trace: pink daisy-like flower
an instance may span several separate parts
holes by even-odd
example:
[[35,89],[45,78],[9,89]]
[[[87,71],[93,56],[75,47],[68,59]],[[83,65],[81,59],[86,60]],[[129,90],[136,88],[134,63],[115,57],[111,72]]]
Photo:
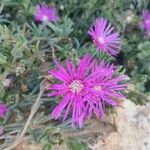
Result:
[[[63,120],[65,120],[70,110],[72,110],[72,127],[74,127],[74,125],[79,125],[80,129],[83,125],[83,121],[85,117],[85,106],[83,98],[87,93],[88,95],[88,84],[89,80],[86,80],[86,76],[90,73],[92,65],[95,63],[95,60],[92,61],[91,57],[87,55],[85,55],[81,60],[77,69],[76,68],[74,64],[68,60],[66,62],[66,69],[59,63],[56,61],[55,61],[57,68],[56,70],[50,70],[49,73],[62,82],[59,84],[55,84],[50,87],[49,90],[55,90],[55,92],[53,93],[51,93],[47,96],[55,96],[64,95],[63,99],[60,102],[53,111],[52,114],[56,120],[60,116],[62,112],[64,113],[64,115]],[[63,111],[64,109],[66,111],[64,112]]]
[[55,70],[51,70],[48,72],[60,81],[60,83],[58,84],[54,84],[48,89],[53,91],[55,91],[47,95],[50,96],[63,96],[63,98],[55,108],[52,113],[52,116],[56,119],[58,119],[63,113],[63,119],[64,121],[67,117],[69,112],[71,111],[72,113],[72,127],[76,126],[83,127],[83,122],[86,118],[91,116],[93,112],[94,113],[99,117],[103,116],[103,104],[104,106],[106,102],[107,103],[113,106],[117,106],[117,102],[114,101],[112,97],[120,98],[124,97],[121,94],[117,93],[117,90],[121,90],[126,88],[122,85],[117,85],[118,83],[123,78],[115,78],[112,76],[114,72],[113,68],[115,68],[111,65],[106,65],[106,67],[103,61],[98,66],[96,59],[92,59],[88,54],[81,59],[79,64],[77,68],[73,63],[68,60],[66,62],[66,70],[59,62],[55,61],[57,69]]
[[35,19],[38,21],[48,21],[52,22],[57,21],[59,20],[59,16],[58,18],[55,7],[49,7],[45,5],[37,5],[36,10]]
[[103,18],[98,18],[100,19],[97,19],[94,25],[94,26],[93,28],[92,26],[88,32],[92,37],[93,41],[96,45],[99,50],[99,51],[103,51],[108,53],[113,56],[115,56],[120,52],[116,51],[120,48],[121,39],[120,38],[119,32],[115,32],[114,29],[114,28],[111,24],[110,22],[109,24],[107,20]]
[[102,62],[98,65],[95,65],[92,70],[92,72],[88,79],[90,78],[92,79],[89,86],[90,86],[90,93],[84,97],[88,103],[87,104],[87,115],[89,119],[91,117],[93,113],[99,118],[103,117],[104,113],[105,106],[108,105],[115,106],[119,106],[119,102],[118,101],[126,97],[122,94],[119,92],[126,89],[126,84],[120,84],[120,82],[124,81],[126,77],[124,76],[116,76],[115,74],[115,70],[116,70],[114,65],[106,64],[105,65],[104,61],[100,61]]
[[148,34],[149,32],[150,34],[150,12],[147,10],[143,10],[142,15],[141,24],[142,28],[144,28]]
[[6,105],[4,104],[0,104],[0,117],[2,117],[3,118],[8,111],[8,109]]

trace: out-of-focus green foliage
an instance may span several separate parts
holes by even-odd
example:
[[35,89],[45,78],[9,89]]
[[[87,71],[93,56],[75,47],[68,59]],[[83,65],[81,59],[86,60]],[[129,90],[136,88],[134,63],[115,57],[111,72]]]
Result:
[[87,148],[87,147],[85,143],[78,140],[70,139],[69,139],[67,144],[68,144],[69,149],[72,150],[78,150],[76,149],[81,150],[86,150]]
[[[146,38],[140,26],[140,15],[143,9],[150,9],[150,2],[147,0],[55,0],[51,1],[47,0],[2,0],[0,3],[0,102],[4,102],[10,106],[10,110],[8,116],[0,122],[4,127],[4,135],[0,136],[0,140],[5,138],[5,142],[1,144],[1,147],[5,147],[12,142],[25,123],[31,108],[39,92],[39,84],[44,79],[53,80],[47,74],[48,69],[53,67],[52,59],[56,58],[62,61],[67,57],[78,63],[79,58],[87,51],[98,58],[102,58],[108,61],[112,60],[117,65],[123,66],[126,70],[126,74],[131,78],[129,82],[134,85],[134,91],[129,91],[128,95],[130,100],[131,100],[137,104],[145,104],[147,101],[146,95],[150,94],[150,38]],[[70,131],[70,119],[60,125],[56,126],[59,122],[53,121],[49,114],[54,106],[58,100],[53,98],[47,98],[46,93],[41,98],[42,102],[41,107],[32,121],[27,133],[32,136],[33,141],[40,142],[45,144],[44,150],[51,149],[53,145],[66,142],[70,150],[71,149],[86,149],[86,144],[78,140],[70,140],[63,138],[63,129],[68,128]],[[105,54],[98,54],[87,32],[97,17],[104,17],[112,22],[121,33],[122,45],[120,52],[117,58],[111,58]],[[55,5],[61,19],[56,23],[39,23],[34,20],[35,6],[40,3],[44,3],[48,5]]]

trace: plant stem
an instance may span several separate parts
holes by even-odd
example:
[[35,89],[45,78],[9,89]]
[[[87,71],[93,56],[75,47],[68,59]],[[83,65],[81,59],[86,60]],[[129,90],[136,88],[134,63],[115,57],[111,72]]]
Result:
[[12,145],[8,147],[3,149],[4,150],[10,150],[17,146],[22,140],[22,139],[24,136],[27,130],[28,126],[29,126],[32,119],[34,115],[40,106],[40,100],[42,95],[44,91],[43,82],[41,82],[40,87],[40,91],[38,96],[36,100],[31,109],[31,111],[26,123],[22,131],[21,132],[21,133],[16,139]]

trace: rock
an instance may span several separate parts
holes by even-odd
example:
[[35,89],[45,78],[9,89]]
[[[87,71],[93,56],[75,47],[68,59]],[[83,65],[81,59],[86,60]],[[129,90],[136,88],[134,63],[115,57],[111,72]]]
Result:
[[28,138],[24,138],[24,140],[18,145],[13,149],[16,150],[43,150],[43,145],[41,144],[34,144],[30,142],[32,140],[30,139],[27,137]]
[[149,150],[150,148],[150,104],[148,104],[145,106],[138,106],[131,102],[132,101],[125,100],[122,106],[125,108],[118,108],[116,109],[117,113],[117,115],[109,117],[108,120],[110,122],[113,124],[115,124],[117,128],[117,132],[114,132],[112,133],[104,139],[100,139],[99,142],[92,147],[93,150],[101,150],[99,149],[106,150]]
[[[90,149],[95,150],[150,150],[150,103],[149,103],[145,106],[140,106],[135,104],[128,100],[127,100],[122,103],[122,107],[120,107],[116,108],[116,114],[106,117],[101,120],[96,120],[96,119],[88,121],[89,126],[84,129],[82,129],[79,131],[72,131],[66,132],[63,136],[67,139],[72,138],[83,139],[87,142]],[[29,142],[24,141],[14,150],[42,150],[43,146],[39,144],[40,145],[35,145]],[[62,144],[60,145],[56,145],[51,149],[56,150],[54,149],[61,150],[67,150],[67,146]]]

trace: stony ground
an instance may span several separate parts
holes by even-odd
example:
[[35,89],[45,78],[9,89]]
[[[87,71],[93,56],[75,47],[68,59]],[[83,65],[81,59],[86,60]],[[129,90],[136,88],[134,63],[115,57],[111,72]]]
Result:
[[[150,150],[150,103],[145,106],[138,106],[131,102],[127,100],[123,103],[122,107],[116,109],[118,115],[114,115],[106,118],[105,117],[103,121],[94,120],[92,124],[93,124],[91,128],[84,130],[79,133],[70,133],[73,135],[77,137],[79,136],[86,139],[88,141],[89,145],[92,150]],[[15,150],[42,150],[42,145],[35,145],[29,144],[26,139],[23,143],[18,146]],[[66,145],[62,145],[61,147],[57,145],[53,148],[59,150],[67,150]],[[66,136],[69,136],[70,132],[69,134],[66,134]]]
[[125,101],[123,105],[124,108],[117,108],[117,116],[110,118],[110,121],[115,123],[117,127],[117,132],[115,132],[111,133],[105,140],[105,144],[101,139],[93,148],[93,150],[101,150],[99,149],[106,150],[150,150],[150,104],[147,104],[147,106],[138,106],[129,101]]

